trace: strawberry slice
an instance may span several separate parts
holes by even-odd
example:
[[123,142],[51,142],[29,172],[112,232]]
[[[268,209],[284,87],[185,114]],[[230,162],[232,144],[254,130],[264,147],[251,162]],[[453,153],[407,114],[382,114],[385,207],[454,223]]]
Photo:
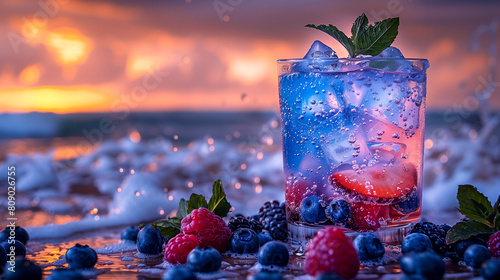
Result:
[[416,185],[417,172],[413,164],[409,163],[395,162],[394,164],[385,166],[375,165],[367,167],[360,173],[354,170],[345,170],[334,173],[330,178],[331,183],[334,185],[339,185],[345,188],[363,195],[368,196],[382,198],[396,198],[411,193]]
[[355,230],[362,232],[370,231],[374,231],[378,230],[381,226],[380,222],[385,221],[389,219],[389,205],[382,205],[366,204],[361,202],[359,203],[353,203],[351,206],[351,219],[349,223],[350,227]]

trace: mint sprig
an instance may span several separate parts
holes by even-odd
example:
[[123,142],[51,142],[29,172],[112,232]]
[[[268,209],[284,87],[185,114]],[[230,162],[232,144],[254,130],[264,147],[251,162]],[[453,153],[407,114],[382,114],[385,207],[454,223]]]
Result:
[[393,43],[398,33],[399,21],[399,17],[394,18],[390,18],[377,22],[373,25],[369,25],[368,19],[364,13],[356,19],[351,29],[351,38],[346,35],[336,27],[332,25],[320,25],[308,24],[306,27],[317,29],[330,35],[342,44],[348,52],[350,57],[355,57],[359,55],[370,55],[375,56],[379,54]]
[[207,208],[208,204],[205,197],[202,195],[192,193],[187,203],[187,212],[188,214],[192,212],[195,209],[203,208]]
[[181,219],[187,216],[188,214],[187,201],[183,198],[181,198],[179,202],[178,211],[176,215],[176,217],[180,218]]
[[351,57],[355,57],[356,56],[355,47],[351,39],[348,37],[341,31],[336,27],[330,24],[331,25],[318,25],[318,26],[311,24],[309,24],[305,26],[307,27],[314,28],[322,31],[330,35],[336,39],[341,44],[346,48],[348,52]]
[[212,190],[212,195],[208,203],[204,196],[199,194],[191,194],[189,200],[181,199],[179,202],[178,210],[176,216],[167,219],[155,221],[152,225],[154,229],[160,229],[162,235],[168,238],[171,238],[180,233],[181,224],[181,220],[190,214],[194,209],[205,208],[221,217],[225,217],[230,210],[231,206],[226,197],[221,180],[218,180],[213,183]]
[[474,236],[483,235],[491,235],[495,231],[486,225],[479,223],[475,221],[467,221],[465,222],[459,222],[453,226],[448,233],[446,239],[447,244],[454,243],[458,241],[467,239]]
[[155,229],[160,229],[161,234],[166,237],[170,239],[180,233],[181,223],[181,219],[177,217],[173,217],[168,219],[155,221],[151,226]]
[[471,220],[457,223],[453,226],[448,233],[446,242],[449,244],[462,240],[468,239],[472,236],[483,235],[488,236],[500,230],[500,195],[493,207],[488,199],[472,185],[460,185],[457,193],[457,197],[459,204],[459,212]]
[[493,225],[493,220],[489,216],[493,213],[493,208],[488,198],[478,191],[474,186],[470,185],[460,185],[457,193],[457,197],[459,204],[459,211],[464,215],[470,219],[484,224],[490,227],[494,226]]
[[213,212],[217,215],[221,217],[225,217],[230,210],[231,206],[227,200],[226,195],[223,188],[221,180],[218,180],[214,182],[212,192],[212,196],[209,201],[208,204],[208,209]]

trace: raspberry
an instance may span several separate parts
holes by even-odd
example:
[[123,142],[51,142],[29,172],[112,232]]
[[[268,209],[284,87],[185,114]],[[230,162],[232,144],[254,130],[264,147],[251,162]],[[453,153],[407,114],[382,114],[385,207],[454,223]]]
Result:
[[345,279],[352,279],[357,275],[360,265],[357,253],[350,239],[344,234],[343,230],[337,227],[329,227],[319,231],[309,244],[305,264],[305,270],[308,274],[316,277],[317,276],[324,273],[335,273]]
[[293,217],[298,218],[300,210],[301,203],[305,196],[307,191],[307,187],[308,187],[306,182],[300,179],[295,180],[287,179],[287,185],[285,189],[286,211]]
[[494,258],[499,258],[500,256],[500,232],[497,232],[491,236],[488,241],[488,247],[491,253]]
[[389,207],[386,205],[377,205],[367,204],[360,202],[362,203],[353,203],[351,209],[351,220],[349,224],[351,228],[357,230],[361,232],[372,231],[377,231],[380,227],[380,221],[388,220],[389,216]]
[[189,215],[182,219],[181,224],[181,232],[187,234],[192,234],[197,236],[201,248],[212,247],[216,249],[221,253],[225,252],[227,250],[229,238],[232,232],[225,223],[222,218],[211,212],[205,208],[200,208],[192,211]]
[[188,254],[195,248],[199,245],[198,238],[194,235],[184,234],[180,233],[173,238],[169,240],[165,248],[165,260],[172,264],[185,264],[187,259]]

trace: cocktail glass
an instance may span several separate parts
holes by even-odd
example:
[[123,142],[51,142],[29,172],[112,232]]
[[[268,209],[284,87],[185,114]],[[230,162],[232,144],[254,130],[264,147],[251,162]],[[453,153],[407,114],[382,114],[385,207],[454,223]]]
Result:
[[424,59],[384,58],[377,57],[340,59],[329,58],[278,60],[279,91],[282,126],[283,152],[287,218],[290,242],[303,245],[320,229],[329,226],[339,226],[345,229],[346,233],[355,235],[360,232],[373,231],[385,242],[400,242],[410,223],[420,220],[421,206],[425,98],[426,100],[426,72],[428,61]]

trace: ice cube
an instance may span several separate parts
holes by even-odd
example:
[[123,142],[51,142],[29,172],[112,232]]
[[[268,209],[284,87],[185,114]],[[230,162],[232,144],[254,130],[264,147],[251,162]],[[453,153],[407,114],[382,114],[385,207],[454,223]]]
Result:
[[315,41],[312,45],[307,54],[304,56],[304,60],[299,61],[292,64],[292,71],[299,72],[331,72],[340,69],[342,64],[338,61],[338,57],[335,52],[329,47],[319,41]]
[[341,104],[337,97],[342,89],[342,84],[338,81],[331,82],[330,76],[317,73],[294,73],[280,77],[279,83],[280,91],[280,102],[282,109],[284,123],[287,119],[291,123],[295,125],[309,127],[328,117],[329,118],[334,116],[341,111]]
[[401,52],[398,48],[394,47],[389,47],[385,49],[376,57],[393,58],[404,58],[403,54]]
[[318,40],[317,40],[315,41],[314,41],[306,55],[305,54],[304,59],[308,59],[327,58],[337,58],[337,56],[334,50],[333,50],[329,47]]
[[371,159],[368,164],[368,167],[378,163],[387,164],[395,161],[398,159],[405,157],[406,151],[406,145],[402,143],[392,142],[394,143],[388,143],[368,142],[367,144],[373,157]]
[[371,154],[368,148],[366,138],[365,136],[355,123],[352,122],[349,115],[342,113],[342,115],[337,123],[337,126],[327,127],[324,129],[321,143],[321,148],[327,160],[332,167],[337,167],[343,164],[355,164],[360,165],[367,162],[371,158]]
[[374,60],[370,61],[370,67],[392,72],[401,72],[408,73],[414,71],[411,61],[405,60],[403,55],[400,50],[394,47],[388,47],[375,57],[378,58],[387,58],[387,60]]
[[393,142],[400,138],[406,132],[400,127],[396,124],[392,123],[385,118],[385,116],[373,115],[365,113],[360,118],[359,124],[365,133],[367,141],[374,142],[381,142],[385,143],[389,142]]

